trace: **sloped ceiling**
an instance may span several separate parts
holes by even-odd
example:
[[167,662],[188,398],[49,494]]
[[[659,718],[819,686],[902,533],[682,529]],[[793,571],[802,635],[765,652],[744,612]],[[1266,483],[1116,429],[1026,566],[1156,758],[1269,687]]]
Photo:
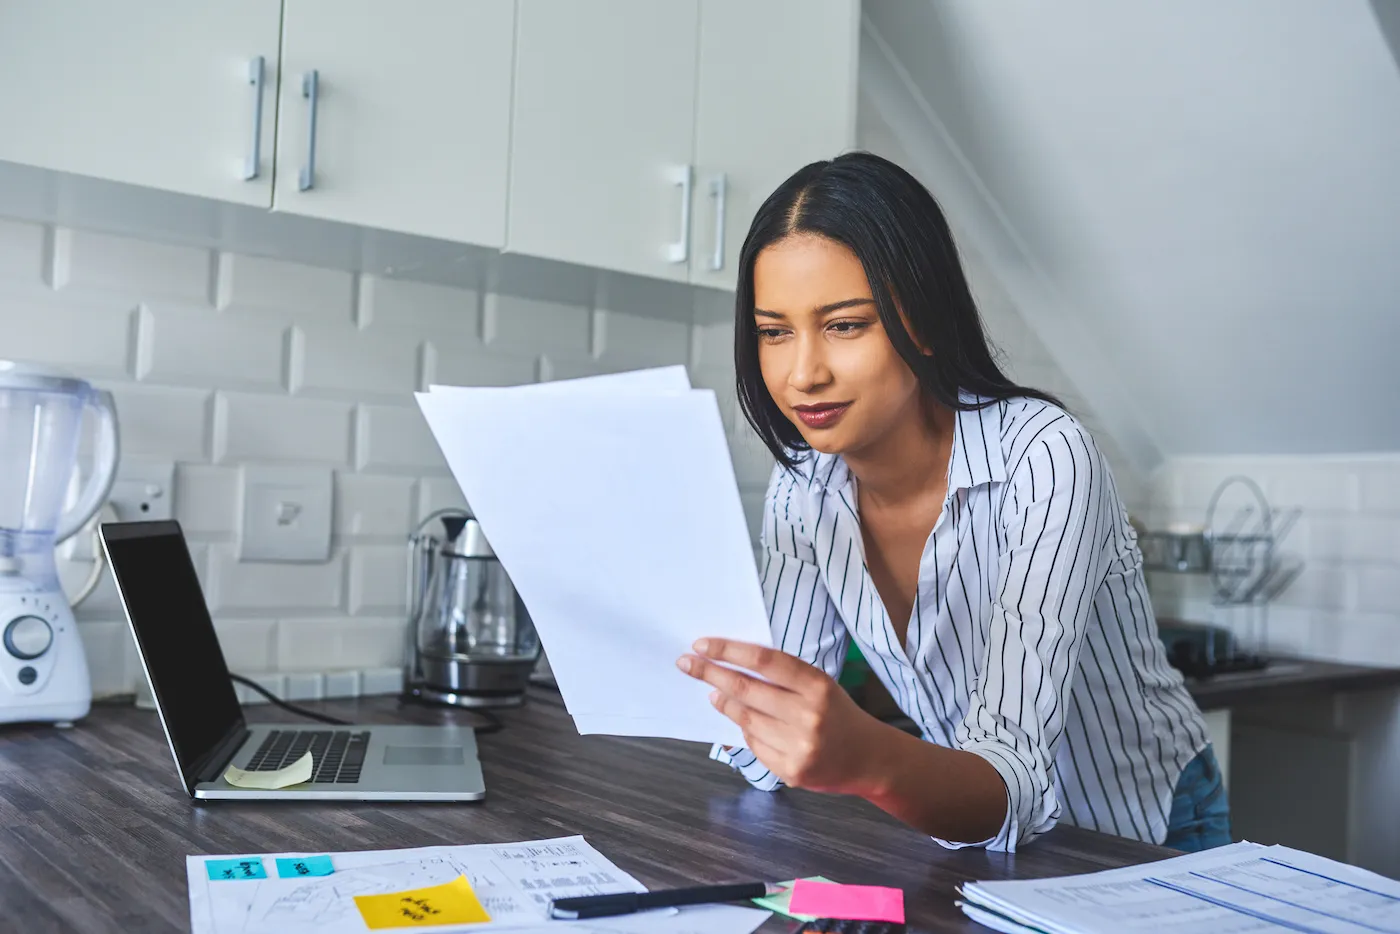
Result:
[[879,103],[909,153],[926,152],[921,174],[1002,276],[1027,320],[1143,468],[1177,454],[1288,454],[1400,450],[1400,10],[1396,0],[1143,0],[1061,0],[1055,3],[1001,3],[982,0],[866,0],[861,90]]

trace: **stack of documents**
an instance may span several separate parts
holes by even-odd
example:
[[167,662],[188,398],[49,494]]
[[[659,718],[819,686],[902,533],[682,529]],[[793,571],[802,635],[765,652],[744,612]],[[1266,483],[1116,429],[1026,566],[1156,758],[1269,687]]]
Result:
[[432,387],[417,400],[460,488],[531,615],[567,707],[579,731],[740,744],[742,732],[708,703],[709,687],[682,674],[674,665],[699,637],[714,636],[771,645],[771,635],[728,447],[714,392],[692,389],[683,366],[509,388]]
[[187,856],[192,934],[357,934],[366,930],[423,930],[506,929],[524,932],[549,930],[559,934],[749,934],[769,917],[768,911],[730,906],[705,906],[581,922],[549,921],[551,899],[646,890],[638,881],[615,866],[580,836],[502,845],[442,846],[380,851]]
[[1212,932],[1218,934],[1291,931],[1306,934],[1362,934],[1367,931],[1400,934],[1400,883],[1374,873],[1287,847],[1240,843],[1216,849],[1139,866],[1053,879],[972,883],[962,888],[960,906],[968,916],[990,928],[1009,934],[1164,934],[1171,932]]

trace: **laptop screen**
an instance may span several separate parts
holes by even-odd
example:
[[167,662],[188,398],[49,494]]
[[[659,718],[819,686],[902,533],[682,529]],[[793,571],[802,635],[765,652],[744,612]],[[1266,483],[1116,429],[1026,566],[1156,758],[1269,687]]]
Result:
[[243,717],[186,542],[176,521],[103,524],[102,534],[118,589],[150,680],[152,690],[187,789],[192,792],[199,780],[195,770],[233,730],[243,728]]

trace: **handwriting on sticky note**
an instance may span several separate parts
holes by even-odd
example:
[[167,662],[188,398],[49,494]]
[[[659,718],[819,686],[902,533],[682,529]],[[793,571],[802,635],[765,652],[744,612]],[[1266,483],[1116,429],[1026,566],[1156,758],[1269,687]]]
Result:
[[877,886],[844,885],[798,880],[793,887],[790,907],[792,911],[824,918],[904,923],[903,890]]
[[459,876],[451,882],[436,886],[392,893],[353,897],[367,927],[371,930],[490,922],[491,918],[480,903],[465,876]]
[[308,856],[276,859],[277,874],[279,878],[292,878],[330,875],[335,871],[330,856],[325,855]]
[[[794,914],[790,907],[790,902],[795,881],[787,881],[780,883],[786,890],[775,895],[752,899],[753,903],[799,921],[807,922],[818,920],[819,916]],[[807,881],[826,882],[832,881],[821,876],[809,877]]]
[[210,881],[225,881],[263,879],[267,878],[262,859],[257,857],[240,858],[209,859],[204,862]]
[[274,771],[251,771],[229,766],[224,775],[225,782],[238,787],[274,790],[310,781],[314,767],[313,755],[308,751],[293,763]]

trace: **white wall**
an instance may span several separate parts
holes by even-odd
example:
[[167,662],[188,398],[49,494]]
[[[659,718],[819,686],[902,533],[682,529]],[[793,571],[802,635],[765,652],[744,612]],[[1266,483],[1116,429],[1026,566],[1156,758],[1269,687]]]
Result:
[[[697,384],[719,389],[727,428],[740,433],[732,386],[732,296],[709,290],[693,290],[694,307],[655,316],[620,315],[610,304],[646,305],[644,294],[572,305],[475,290],[451,288],[0,219],[0,355],[56,365],[112,391],[118,405],[125,459],[176,462],[175,513],[186,529],[229,665],[239,673],[308,672],[311,676],[274,684],[294,694],[315,694],[323,671],[363,672],[368,690],[395,690],[404,629],[405,542],[409,529],[430,510],[460,503],[460,495],[410,395],[428,383],[510,384],[677,363],[690,365]],[[236,560],[240,464],[296,463],[328,466],[336,472],[333,556],[324,564],[247,563]],[[114,591],[108,579],[77,613],[97,694],[125,693],[137,684],[137,668]],[[734,443],[736,470],[748,515],[756,522],[772,461],[754,440]],[[74,585],[89,567],[65,567],[65,580]]]
[[[1304,559],[1305,568],[1269,609],[1267,650],[1356,663],[1400,666],[1400,458],[1399,454],[1344,457],[1245,457],[1172,459],[1151,477],[1150,525],[1159,529],[1173,522],[1203,522],[1211,495],[1223,479],[1241,473],[1259,482],[1272,506],[1279,508],[1301,507],[1303,515],[1279,547]],[[1204,576],[1154,573],[1150,581],[1157,614],[1230,625],[1246,637],[1250,635],[1247,612],[1213,606],[1208,580]]]

